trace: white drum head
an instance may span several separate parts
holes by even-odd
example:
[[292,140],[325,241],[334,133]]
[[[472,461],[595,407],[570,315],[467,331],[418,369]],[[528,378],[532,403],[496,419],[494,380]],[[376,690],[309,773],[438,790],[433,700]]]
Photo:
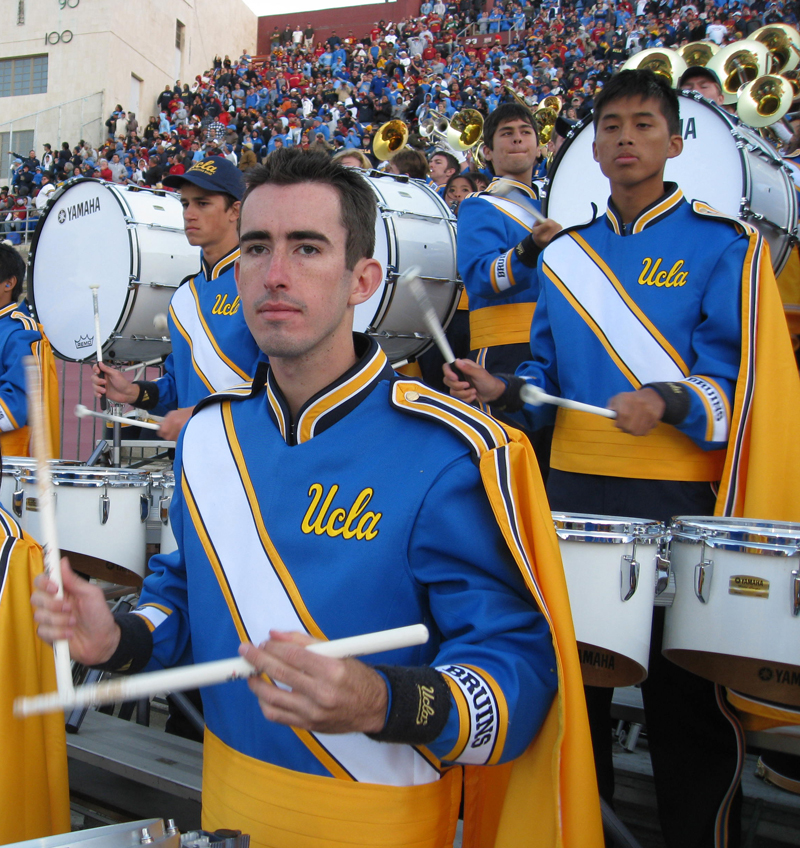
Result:
[[56,194],[39,226],[31,258],[31,296],[38,321],[42,324],[55,352],[62,358],[81,361],[94,358],[96,347],[93,305],[90,283],[99,283],[98,294],[101,338],[105,342],[117,327],[126,304],[131,273],[131,247],[125,220],[125,213],[119,199],[120,190],[97,180],[80,179]]

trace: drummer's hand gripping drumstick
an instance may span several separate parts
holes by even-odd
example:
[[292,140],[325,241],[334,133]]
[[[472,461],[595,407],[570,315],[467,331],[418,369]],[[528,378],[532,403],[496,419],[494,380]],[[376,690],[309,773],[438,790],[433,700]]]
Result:
[[[217,661],[119,678],[91,685],[80,686],[68,693],[57,692],[17,699],[14,705],[14,715],[21,717],[74,708],[150,698],[158,694],[189,690],[251,676],[259,672],[241,656]],[[408,626],[329,641],[312,643],[305,649],[323,656],[341,658],[378,653],[427,643],[429,636],[427,628],[421,624]]]
[[[36,480],[38,508],[41,525],[40,541],[43,549],[45,567],[49,576],[57,585],[56,598],[63,598],[63,587],[55,512],[55,505],[50,466],[50,437],[44,407],[39,366],[34,357],[26,357],[24,362],[33,450],[37,465]],[[70,698],[74,691],[68,640],[55,641],[53,647],[54,651],[57,689],[57,697]]]
[[81,404],[77,404],[74,411],[77,418],[92,417],[112,422],[118,422],[136,426],[147,429],[158,430],[161,426],[159,423],[107,413],[99,412],[92,410]]
[[509,198],[522,207],[539,223],[544,223],[547,219],[539,210],[535,208],[531,202],[525,198],[521,191],[518,190],[514,183],[505,179],[501,178],[495,180],[492,185],[492,193],[498,196],[507,197],[513,192],[517,192],[517,196],[513,198]]
[[[90,283],[89,286],[92,292],[95,330],[96,358],[98,363],[103,363],[102,345],[102,341],[100,333],[100,324],[98,294],[99,283]],[[104,412],[107,408],[107,397],[105,394],[100,396],[100,406]]]
[[437,314],[420,280],[421,269],[417,266],[412,266],[403,273],[398,280],[398,286],[408,285],[421,310],[423,319],[437,346],[445,361],[462,381],[471,382],[454,364],[456,358]]
[[531,383],[527,383],[520,388],[520,397],[525,403],[537,406],[545,403],[560,406],[564,408],[590,413],[611,419],[617,419],[617,413],[610,409],[549,395]]

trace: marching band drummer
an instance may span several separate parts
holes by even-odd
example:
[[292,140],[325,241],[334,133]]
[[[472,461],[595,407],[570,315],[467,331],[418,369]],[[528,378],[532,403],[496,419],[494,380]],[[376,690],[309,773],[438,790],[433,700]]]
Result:
[[31,316],[24,302],[17,303],[22,291],[25,273],[25,262],[12,246],[0,242],[0,448],[4,456],[30,456],[30,433],[27,423],[27,400],[23,359],[28,356],[34,356],[38,362],[42,377],[42,385],[49,423],[53,455],[59,455],[60,427],[57,379],[54,359],[49,343],[42,333],[41,328]]
[[211,393],[251,380],[262,357],[245,324],[234,280],[234,265],[239,256],[237,226],[244,183],[241,171],[221,156],[210,156],[195,164],[184,174],[165,177],[163,184],[179,190],[187,241],[202,248],[202,267],[198,274],[183,281],[171,300],[168,320],[172,349],[164,364],[165,374],[155,382],[141,381],[131,382],[120,372],[101,362],[94,366],[93,385],[98,396],[106,393],[110,400],[165,415],[159,434],[165,439],[175,440],[197,402]]
[[[536,264],[540,251],[561,227],[555,221],[537,222],[522,203],[541,209],[537,193],[532,186],[533,170],[539,154],[539,144],[532,113],[520,102],[499,105],[488,117],[484,125],[484,157],[495,178],[484,192],[465,198],[459,207],[457,247],[459,272],[468,295],[471,357],[491,371],[511,372],[529,356],[530,325],[539,292]],[[546,467],[548,438],[532,437],[542,468]],[[497,194],[500,179],[513,185],[513,191],[508,197]]]
[[[798,521],[800,506],[790,487],[800,469],[800,441],[795,434],[800,389],[765,241],[754,229],[697,201],[688,204],[677,185],[663,182],[664,164],[682,151],[677,94],[649,71],[621,71],[605,87],[595,106],[593,154],[611,185],[607,214],[586,225],[570,228],[557,236],[538,260],[542,287],[531,331],[531,358],[514,375],[495,377],[469,360],[456,361],[475,388],[447,373],[452,392],[466,401],[480,400],[518,414],[533,428],[548,414],[540,407],[523,406],[519,398],[520,385],[528,380],[553,395],[609,407],[617,412],[617,421],[559,408],[556,422],[547,494],[555,511],[637,517],[669,522],[672,516],[721,514]],[[742,734],[720,687],[678,668],[660,655],[663,608],[656,608],[648,677],[642,686],[661,825],[668,848],[708,848],[740,844]],[[587,689],[601,793],[610,802],[613,789],[609,708],[613,690]]]
[[[376,205],[367,181],[323,155],[286,148],[249,172],[241,213],[241,253],[236,272],[243,313],[270,365],[262,365],[253,384],[202,400],[179,437],[177,463],[182,475],[170,511],[179,550],[153,559],[137,611],[113,619],[99,589],[64,569],[65,601],[55,599],[53,581],[39,579],[33,599],[42,638],[68,638],[74,659],[130,671],[227,658],[239,650],[263,675],[203,690],[207,730],[204,748],[203,827],[236,827],[249,834],[253,845],[273,848],[413,845],[425,848],[452,846],[461,800],[462,765],[467,766],[464,845],[494,846],[492,801],[509,796],[499,823],[534,847],[602,848],[602,833],[574,640],[552,524],[528,443],[477,410],[394,373],[375,339],[353,332],[354,310],[374,293],[384,276],[374,250]],[[302,650],[309,642],[420,622],[432,632],[428,644],[373,658],[388,665],[327,658]],[[521,818],[508,820],[515,801]]]

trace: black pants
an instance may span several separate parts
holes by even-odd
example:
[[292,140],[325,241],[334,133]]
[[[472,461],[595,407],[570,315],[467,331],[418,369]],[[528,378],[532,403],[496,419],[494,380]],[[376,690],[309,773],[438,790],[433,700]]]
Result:
[[[661,652],[665,609],[655,608],[648,676],[642,687],[649,744],[661,827],[668,848],[737,848],[741,841],[741,788],[739,784],[743,748],[741,732],[721,688],[666,661]],[[708,483],[641,480],[575,474],[551,470],[547,488],[552,510],[668,521],[675,515],[713,515],[715,497]],[[585,687],[600,793],[610,804],[614,789],[610,711],[613,689]]]

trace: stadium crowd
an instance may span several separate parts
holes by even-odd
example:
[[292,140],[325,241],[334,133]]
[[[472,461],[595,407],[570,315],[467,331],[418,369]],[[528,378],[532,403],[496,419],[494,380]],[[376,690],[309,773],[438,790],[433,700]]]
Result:
[[[277,148],[293,146],[330,152],[361,151],[370,165],[379,164],[372,151],[373,134],[386,122],[398,117],[410,126],[409,146],[431,153],[434,149],[418,128],[436,113],[450,117],[465,106],[487,115],[515,93],[532,107],[550,94],[561,96],[566,119],[579,119],[591,111],[596,93],[630,55],[653,46],[675,47],[708,38],[722,44],[747,36],[766,22],[797,23],[799,3],[757,0],[749,5],[736,0],[715,6],[712,0],[622,0],[614,2],[584,0],[495,3],[488,12],[478,0],[422,0],[418,16],[396,22],[377,21],[367,34],[332,30],[320,39],[310,24],[273,30],[269,56],[215,57],[211,68],[191,81],[166,85],[146,122],[118,104],[105,123],[108,137],[98,148],[86,140],[43,145],[41,153],[11,154],[13,173],[10,190],[0,190],[0,232],[31,230],[58,182],[81,177],[95,177],[118,183],[158,187],[167,174],[180,174],[207,155],[222,155],[245,171]],[[494,41],[478,45],[480,34],[496,34]],[[510,43],[502,44],[500,32],[510,32]],[[477,170],[467,155],[470,170]]]

